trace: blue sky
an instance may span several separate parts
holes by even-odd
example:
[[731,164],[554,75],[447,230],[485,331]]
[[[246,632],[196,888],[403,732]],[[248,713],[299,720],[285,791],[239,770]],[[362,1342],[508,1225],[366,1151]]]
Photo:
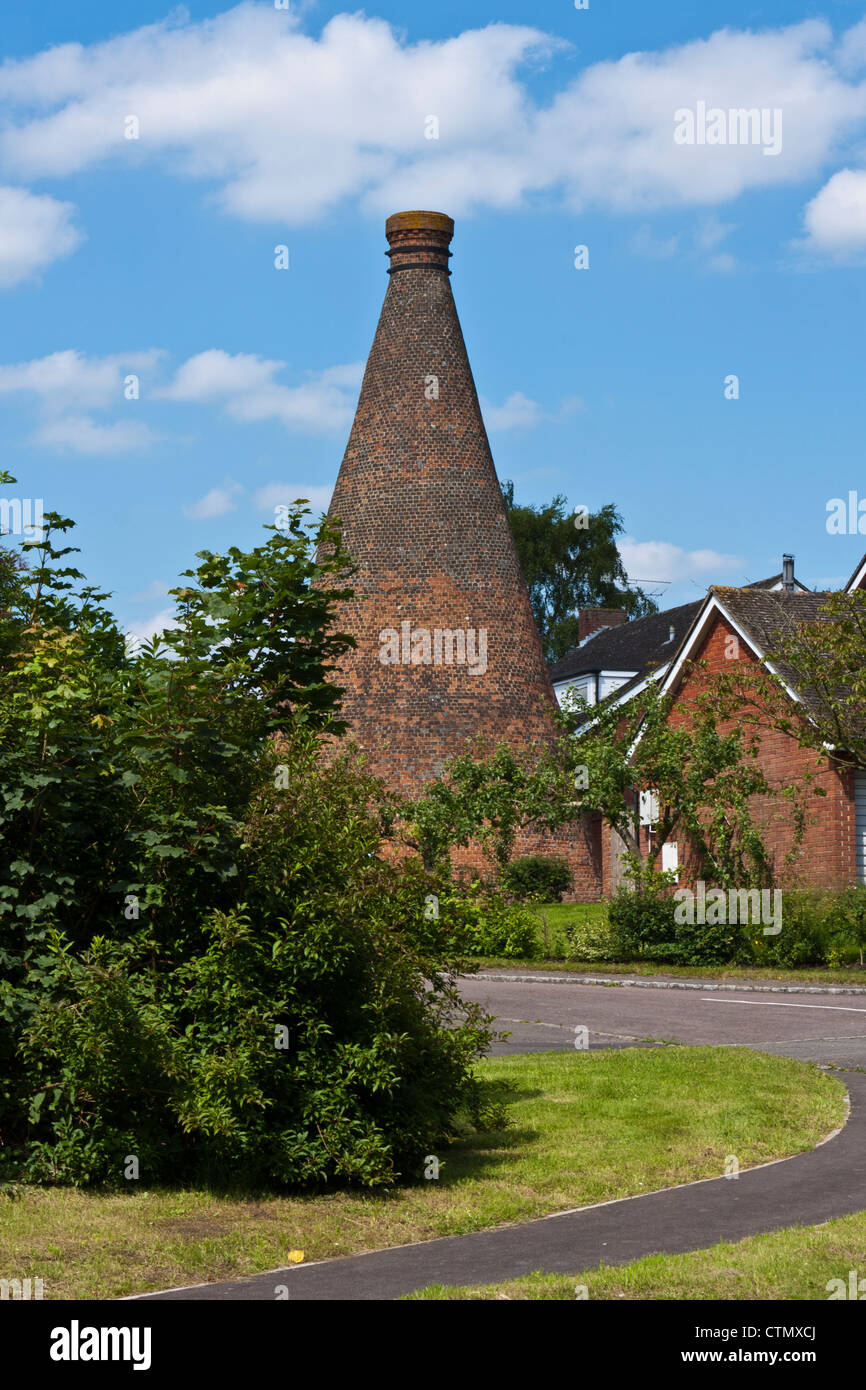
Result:
[[[559,490],[574,504],[616,503],[626,523],[625,559],[632,579],[657,581],[665,604],[696,597],[709,583],[740,583],[778,571],[783,550],[796,553],[798,576],[812,586],[843,582],[866,547],[864,535],[828,535],[827,501],[855,490],[865,500],[866,5],[859,3],[682,4],[530,2],[409,4],[383,0],[360,12],[329,4],[168,7],[141,0],[130,11],[99,0],[43,3],[0,13],[0,388],[5,466],[18,477],[18,493],[75,517],[87,577],[113,591],[115,611],[131,632],[150,632],[165,620],[167,590],[199,549],[256,544],[277,503],[304,494],[323,507],[339,467],[363,365],[386,286],[383,222],[387,213],[419,205],[456,217],[452,281],[501,479],[513,478],[519,500],[543,501]],[[677,145],[674,112],[705,107],[781,110],[782,150],[771,156],[758,144]],[[289,270],[274,269],[274,246],[289,246]],[[589,269],[574,268],[574,246],[589,247]],[[739,399],[726,399],[725,379],[739,377]],[[439,119],[439,139],[424,138],[429,114]],[[123,394],[129,375],[139,378],[138,400]],[[125,139],[127,116],[137,117],[138,139]]]

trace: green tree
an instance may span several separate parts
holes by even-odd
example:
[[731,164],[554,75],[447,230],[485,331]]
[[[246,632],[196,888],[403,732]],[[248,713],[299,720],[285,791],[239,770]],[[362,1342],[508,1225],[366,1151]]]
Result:
[[477,842],[500,874],[511,859],[517,832],[529,826],[552,829],[579,814],[570,787],[562,748],[528,749],[517,751],[503,742],[491,750],[480,746],[452,759],[439,779],[426,785],[422,795],[403,809],[403,841],[420,852],[428,870],[442,864],[451,849]]
[[656,871],[664,844],[673,840],[686,846],[695,877],[703,876],[722,887],[767,885],[773,878],[773,864],[757,814],[757,798],[786,808],[792,824],[792,842],[787,857],[791,861],[799,852],[805,827],[808,779],[795,785],[767,777],[760,759],[760,732],[739,722],[739,702],[722,682],[710,680],[688,705],[675,704],[673,695],[662,695],[653,682],[623,708],[612,699],[593,709],[575,734],[572,754],[581,809],[600,814],[618,833],[635,862],[641,857],[639,790],[653,793],[658,813],[646,858],[650,874]]
[[69,562],[68,519],[48,514],[44,540],[25,550],[24,564],[0,566],[0,1176],[62,1182],[119,1181],[125,1154],[137,1155],[149,1180],[214,1178],[286,1184],[341,1179],[376,1187],[421,1166],[424,1152],[482,1109],[470,1065],[489,1037],[476,1009],[454,1028],[461,933],[447,917],[428,921],[423,909],[436,884],[417,864],[387,863],[377,853],[391,799],[338,754],[340,689],[333,679],[335,664],[354,639],[334,629],[335,605],[349,596],[350,561],[328,519],[311,528],[299,503],[284,527],[251,552],[203,553],[176,590],[174,625],[133,651],[102,601]]
[[589,606],[624,609],[631,617],[640,617],[657,610],[657,605],[640,589],[629,587],[616,540],[623,530],[622,519],[613,504],[604,505],[597,513],[586,517],[586,526],[578,526],[565,497],[557,494],[550,503],[542,506],[518,505],[514,499],[513,482],[502,486],[506,508],[546,659],[551,662],[560,658],[578,643],[578,609]]

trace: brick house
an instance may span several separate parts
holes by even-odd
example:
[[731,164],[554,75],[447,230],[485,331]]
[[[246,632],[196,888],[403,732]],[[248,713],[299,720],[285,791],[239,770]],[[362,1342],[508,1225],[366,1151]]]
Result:
[[[730,660],[760,663],[774,647],[777,634],[793,623],[819,621],[828,594],[811,592],[794,579],[792,558],[786,555],[781,576],[742,588],[712,587],[702,601],[626,624],[617,621],[605,624],[552,668],[552,678],[560,700],[568,688],[578,688],[590,705],[611,692],[624,705],[652,680],[675,699],[671,721],[714,673],[730,668]],[[774,730],[761,735],[761,763],[769,781],[797,783],[810,773],[825,795],[812,798],[802,850],[792,865],[783,864],[794,839],[791,821],[770,804],[756,807],[756,819],[760,822],[781,883],[835,889],[857,882],[866,883],[866,770],[855,768],[843,757],[821,756],[800,747],[794,737]],[[602,895],[607,896],[622,880],[622,843],[609,826],[602,831]],[[800,688],[796,671],[774,667],[768,660],[766,666],[783,680],[792,704],[809,717],[809,694]],[[687,847],[670,844],[663,848],[662,868],[679,870],[685,882],[689,877]],[[652,835],[652,802],[644,793],[641,838],[648,846]],[[846,586],[847,593],[866,586],[866,556]]]

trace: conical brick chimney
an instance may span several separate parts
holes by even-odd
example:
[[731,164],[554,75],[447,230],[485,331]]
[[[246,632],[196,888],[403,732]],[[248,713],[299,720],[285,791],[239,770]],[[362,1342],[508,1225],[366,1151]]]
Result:
[[344,544],[361,568],[352,583],[358,597],[339,611],[338,626],[354,635],[358,648],[341,659],[337,680],[345,689],[342,711],[373,772],[404,794],[413,795],[476,735],[518,746],[549,741],[554,697],[496,474],[451,289],[449,263],[453,220],[439,212],[417,211],[395,214],[386,221],[390,279],[364,377],[358,407],[329,511],[342,519]]

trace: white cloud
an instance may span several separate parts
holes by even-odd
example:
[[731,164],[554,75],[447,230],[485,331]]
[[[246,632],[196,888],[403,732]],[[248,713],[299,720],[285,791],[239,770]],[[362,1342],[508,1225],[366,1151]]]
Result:
[[866,248],[866,170],[854,170],[846,168],[836,173],[805,208],[804,218],[808,239],[807,245],[821,251],[843,255]]
[[662,541],[640,542],[631,537],[624,537],[619,547],[624,568],[632,582],[653,581],[676,583],[693,579],[704,580],[709,576],[741,568],[743,563],[739,557],[707,549],[688,551],[676,545]]
[[702,250],[709,251],[718,247],[736,229],[737,224],[724,222],[715,214],[710,214],[703,219],[695,233],[695,243]]
[[[134,450],[139,452],[163,437],[136,418],[97,423],[87,411],[108,410],[116,404],[131,416],[141,410],[143,399],[222,405],[229,416],[239,421],[277,420],[287,429],[314,433],[343,432],[351,422],[363,373],[363,363],[342,364],[319,371],[297,386],[284,385],[276,376],[285,366],[281,361],[212,349],[195,355],[180,366],[170,384],[160,388],[153,379],[166,351],[157,348],[93,358],[78,349],[65,349],[41,358],[0,366],[0,396],[23,395],[33,398],[42,420],[33,437],[36,443],[96,456]],[[133,374],[141,378],[141,400],[125,400],[125,379]]]
[[587,408],[582,397],[575,395],[565,398],[555,411],[545,411],[539,403],[518,391],[511,394],[500,407],[483,398],[479,401],[487,430],[498,431],[533,428],[543,421],[562,423]]
[[[295,226],[320,218],[348,197],[379,214],[403,206],[441,206],[460,216],[477,208],[517,208],[538,191],[555,194],[569,206],[644,212],[651,207],[715,206],[748,190],[801,180],[819,172],[844,138],[866,119],[866,86],[858,81],[865,41],[858,25],[837,43],[827,22],[813,19],[785,28],[739,31],[727,27],[705,39],[589,65],[543,104],[535,99],[518,70],[564,45],[533,28],[497,23],[447,39],[410,43],[383,20],[359,14],[335,16],[316,37],[301,32],[296,17],[266,5],[245,5],[197,23],[181,10],[167,20],[94,45],[67,44],[1,67],[0,95],[9,113],[0,144],[0,159],[18,177],[65,175],[111,160],[116,167],[156,161],[174,174],[208,181],[223,208],[237,216]],[[757,145],[679,146],[673,140],[674,113],[703,100],[710,106],[783,110],[783,147],[780,156],[768,159]],[[140,139],[125,140],[122,123],[130,113],[140,121]],[[440,139],[424,139],[425,119],[433,112],[440,121]]]
[[135,421],[101,424],[86,416],[69,415],[47,421],[35,432],[34,441],[40,445],[89,456],[114,455],[143,451],[149,447],[157,437],[145,424]]
[[257,490],[254,496],[255,505],[260,510],[273,513],[278,506],[291,506],[297,499],[306,498],[313,511],[325,512],[329,506],[333,490],[333,486],[323,485],[309,485],[272,482]]
[[58,201],[48,195],[35,195],[22,188],[3,186],[0,190],[0,288],[9,288],[35,274],[42,268],[68,256],[81,244],[84,235],[71,223],[75,208],[71,204]]
[[630,244],[633,252],[645,258],[655,260],[664,260],[676,255],[679,248],[680,236],[676,234],[668,238],[658,237],[654,235],[648,224],[643,224],[632,235]]
[[167,629],[177,627],[177,616],[172,609],[163,609],[147,619],[134,622],[128,625],[125,631],[126,647],[128,652],[133,655],[139,651],[144,643],[150,642],[153,637],[161,634]]
[[[153,369],[163,354],[157,349],[89,358],[82,352],[68,348],[38,359],[0,366],[0,396],[22,394],[34,398],[43,419],[32,439],[40,445],[85,455],[100,456],[143,451],[160,437],[141,421],[130,417],[138,411],[137,403],[124,401],[125,376]],[[99,422],[85,411],[106,409],[114,405],[126,407],[128,418],[107,423]]]
[[209,349],[191,358],[180,366],[172,383],[157,394],[174,401],[220,403],[231,417],[240,421],[278,420],[287,428],[319,433],[344,430],[352,421],[363,369],[363,363],[341,365],[323,370],[301,385],[290,387],[274,379],[286,363],[243,353],[232,355],[220,349]]
[[229,481],[222,487],[212,489],[194,503],[184,509],[185,515],[194,519],[215,519],[237,509],[237,504],[235,500],[236,496],[244,491],[243,487],[237,483]]
[[163,353],[157,349],[93,358],[78,350],[68,349],[41,358],[0,367],[0,394],[23,392],[36,396],[42,407],[51,412],[61,412],[72,406],[78,409],[101,408],[124,403],[124,376],[153,368]]
[[276,360],[263,359],[251,354],[230,354],[218,349],[209,349],[190,358],[177,369],[173,382],[158,393],[165,398],[180,401],[206,402],[214,400],[221,401],[233,396],[266,389],[272,384],[272,376],[285,364]]
[[491,430],[503,431],[515,428],[530,428],[538,423],[542,412],[538,403],[528,398],[519,391],[511,394],[500,407],[486,401],[482,401],[482,411],[486,426]]
[[835,57],[838,65],[843,72],[850,73],[857,73],[866,67],[866,17],[845,33],[839,43]]

